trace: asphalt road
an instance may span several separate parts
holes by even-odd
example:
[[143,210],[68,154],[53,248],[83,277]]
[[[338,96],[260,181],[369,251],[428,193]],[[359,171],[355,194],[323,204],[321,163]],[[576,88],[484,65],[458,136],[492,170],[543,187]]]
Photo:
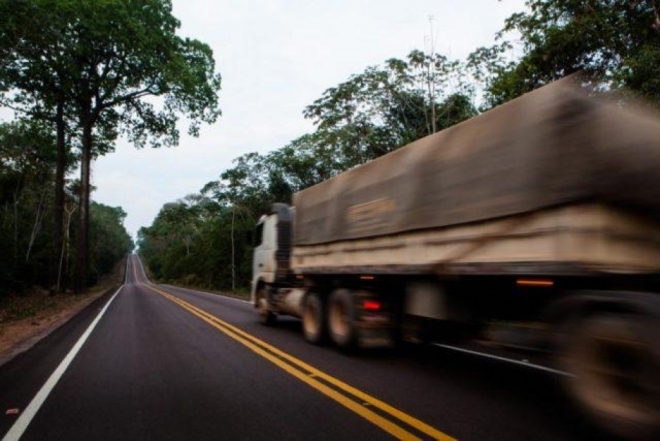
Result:
[[247,302],[192,290],[149,284],[137,256],[130,256],[126,284],[116,293],[108,293],[31,349],[0,368],[0,433],[7,439],[270,439],[390,439],[394,438],[523,439],[585,439],[594,434],[575,415],[561,391],[556,374],[435,347],[411,347],[398,351],[374,351],[358,356],[341,355],[331,348],[311,346],[303,341],[298,320],[282,320],[273,328],[258,325],[255,311]]

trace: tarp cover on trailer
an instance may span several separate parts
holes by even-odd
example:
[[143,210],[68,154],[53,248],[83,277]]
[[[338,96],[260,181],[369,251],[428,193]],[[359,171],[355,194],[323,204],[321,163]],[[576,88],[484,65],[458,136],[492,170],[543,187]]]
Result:
[[522,96],[481,115],[418,141],[294,195],[295,217],[294,244],[309,245],[400,233],[415,230],[443,227],[513,215],[558,205],[583,201],[601,201],[635,209],[660,219],[660,122],[656,115],[638,110],[624,109],[589,98],[568,80],[562,80]]

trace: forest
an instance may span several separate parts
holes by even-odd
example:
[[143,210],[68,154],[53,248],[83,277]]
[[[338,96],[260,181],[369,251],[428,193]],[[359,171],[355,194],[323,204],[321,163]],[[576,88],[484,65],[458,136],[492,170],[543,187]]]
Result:
[[594,94],[611,94],[624,105],[628,99],[641,99],[656,106],[660,103],[660,10],[655,0],[528,0],[524,11],[512,15],[505,21],[492,46],[477,48],[464,59],[458,60],[430,51],[415,50],[402,58],[392,58],[352,76],[340,84],[329,88],[303,111],[303,116],[314,123],[315,129],[268,153],[249,153],[234,160],[234,166],[221,172],[217,180],[207,183],[200,191],[164,205],[151,226],[142,228],[138,235],[139,252],[157,280],[209,289],[239,291],[248,289],[251,273],[252,231],[261,215],[267,212],[272,202],[290,202],[293,193],[399,148],[415,140],[453,125],[560,78],[575,74],[580,84]]
[[197,136],[201,123],[213,123],[220,114],[218,97],[221,81],[209,46],[198,40],[177,36],[180,21],[172,15],[172,5],[170,0],[106,0],[102,2],[82,0],[0,0],[0,115],[14,115],[0,120],[0,290],[0,296],[17,295],[39,288],[53,294],[68,292],[82,293],[115,267],[135,247],[123,224],[126,214],[121,207],[112,207],[93,201],[92,166],[94,159],[113,152],[118,139],[123,136],[137,148],[178,145],[180,119],[186,119],[188,133]]

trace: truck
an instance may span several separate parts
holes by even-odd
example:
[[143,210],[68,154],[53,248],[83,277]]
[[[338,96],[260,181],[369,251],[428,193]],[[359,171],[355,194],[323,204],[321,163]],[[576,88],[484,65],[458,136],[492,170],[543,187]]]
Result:
[[265,325],[284,315],[301,318],[304,338],[315,345],[328,342],[343,351],[356,352],[370,347],[395,346],[401,342],[443,342],[459,346],[531,352],[562,372],[566,391],[584,414],[601,427],[624,437],[651,437],[660,427],[660,148],[660,121],[654,112],[629,102],[595,100],[568,78],[549,85],[294,194],[292,204],[276,203],[257,225],[257,244],[254,250],[251,301]]

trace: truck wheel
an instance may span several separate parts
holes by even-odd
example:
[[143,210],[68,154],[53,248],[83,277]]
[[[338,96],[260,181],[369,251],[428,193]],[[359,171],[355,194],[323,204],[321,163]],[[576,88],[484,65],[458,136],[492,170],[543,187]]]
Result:
[[302,318],[303,330],[305,339],[309,342],[317,345],[322,343],[325,341],[326,333],[325,308],[319,293],[311,292],[305,297],[304,302]]
[[263,285],[257,290],[257,298],[256,305],[258,313],[260,317],[260,322],[265,325],[270,326],[275,324],[277,318],[275,314],[270,310],[268,302],[267,290],[268,288]]
[[355,304],[351,291],[344,289],[338,289],[333,292],[330,297],[329,304],[328,318],[329,332],[332,340],[341,350],[353,350],[357,345],[358,335]]
[[596,424],[612,433],[625,438],[647,438],[659,429],[660,419],[660,357],[658,343],[653,336],[658,337],[645,317],[627,314],[599,313],[585,318],[575,325],[567,339],[560,357],[563,368],[575,376],[565,378],[569,393],[573,396],[584,412]]

